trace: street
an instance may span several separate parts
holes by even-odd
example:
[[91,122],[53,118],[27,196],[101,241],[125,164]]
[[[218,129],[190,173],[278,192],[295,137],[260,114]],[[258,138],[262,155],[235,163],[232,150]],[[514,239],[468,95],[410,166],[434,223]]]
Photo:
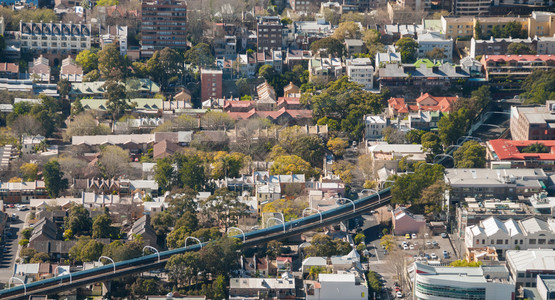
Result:
[[11,221],[6,224],[6,230],[4,236],[5,238],[0,247],[0,282],[5,285],[13,275],[13,268],[14,266],[20,239],[21,238],[19,234],[23,228],[26,216],[29,211],[19,211],[15,208],[6,208],[5,211],[7,216],[11,217],[15,213],[18,217],[18,221]]

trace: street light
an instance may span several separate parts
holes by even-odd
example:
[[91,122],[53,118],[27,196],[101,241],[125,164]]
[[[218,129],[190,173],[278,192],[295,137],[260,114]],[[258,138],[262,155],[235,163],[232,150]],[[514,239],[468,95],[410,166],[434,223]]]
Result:
[[320,211],[316,209],[311,207],[308,207],[304,209],[302,213],[303,219],[305,216],[305,211],[307,210],[311,210],[315,211],[319,214],[320,218],[320,223],[322,223],[322,215]]
[[382,182],[380,182],[379,187],[380,191],[381,190],[385,187],[382,187],[386,184],[384,183],[395,183],[395,181],[390,180],[386,180]]
[[234,229],[240,231],[243,237],[243,243],[245,242],[246,238],[245,234],[243,230],[237,227],[229,227],[227,230],[227,234],[229,234],[230,229]]
[[[58,273],[58,269],[62,267],[61,266],[57,266],[54,271],[54,273],[57,275],[61,275]],[[68,272],[70,279],[69,283],[71,284],[72,282],[72,277],[71,273],[69,269],[69,266],[68,268]],[[61,277],[61,282],[63,282],[63,280]]]
[[201,250],[202,248],[202,243],[198,238],[190,236],[188,236],[185,240],[185,248],[187,248],[187,242],[189,239],[193,239],[193,240],[197,241],[200,246]]
[[113,265],[114,275],[116,272],[116,268],[114,260],[109,257],[105,256],[100,256],[98,260],[98,262],[101,262],[102,257],[103,258],[111,261]]
[[24,290],[24,295],[26,295],[26,286],[25,282],[21,279],[16,277],[12,277],[9,279],[8,286],[12,286],[11,285],[13,279],[17,280],[23,284]]
[[281,222],[282,226],[283,224],[283,230],[285,234],[286,230],[285,225],[283,220],[273,217],[272,217],[270,218],[266,221],[266,227],[269,227],[268,224],[270,220],[276,220],[280,222]]
[[143,249],[143,256],[146,254],[144,253],[146,249],[150,249],[155,251],[157,254],[158,258],[158,262],[160,262],[160,256],[159,251],[154,247],[150,246],[146,245],[148,246],[144,246]]
[[379,192],[373,189],[364,189],[360,192],[363,193],[366,191],[370,191],[373,192],[373,193],[378,195],[379,201],[380,203],[381,201],[381,197],[379,193],[377,193]]
[[336,198],[336,205],[338,201],[341,200],[345,200],[350,201],[353,206],[353,212],[357,211],[356,210],[354,202],[350,199],[349,198],[341,197],[340,198]]

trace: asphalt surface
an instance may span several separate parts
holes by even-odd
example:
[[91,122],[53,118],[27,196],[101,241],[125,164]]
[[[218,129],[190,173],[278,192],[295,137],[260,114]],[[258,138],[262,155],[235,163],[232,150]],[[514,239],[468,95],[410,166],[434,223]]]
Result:
[[6,224],[6,230],[3,241],[0,245],[0,286],[4,286],[9,280],[12,277],[19,244],[20,236],[19,234],[24,226],[24,221],[26,216],[29,211],[19,211],[15,208],[5,208],[5,213],[11,217],[15,213],[18,217],[18,221],[11,221]]

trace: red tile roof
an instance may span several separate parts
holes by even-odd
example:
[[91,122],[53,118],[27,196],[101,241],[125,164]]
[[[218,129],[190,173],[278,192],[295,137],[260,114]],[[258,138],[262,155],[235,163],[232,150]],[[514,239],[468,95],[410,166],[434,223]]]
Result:
[[[533,158],[537,160],[555,160],[555,140],[519,140],[517,141],[513,140],[499,139],[494,140],[490,140],[488,143],[491,149],[495,154],[499,160],[522,160],[530,158]],[[551,148],[550,153],[521,153],[520,150],[535,143],[539,143]]]
[[508,61],[512,60],[519,61],[542,61],[555,60],[555,56],[553,55],[485,55],[484,58],[486,62],[489,61]]
[[19,65],[12,63],[0,63],[0,72],[6,72],[15,73],[19,73]]
[[279,97],[278,100],[278,106],[282,104],[284,101],[286,104],[293,105],[300,105],[300,98],[296,97]]
[[247,112],[227,112],[230,117],[236,120],[241,119],[248,119],[254,116],[265,118],[277,119],[281,117],[286,114],[289,114],[292,118],[297,119],[305,119],[312,118],[312,110],[290,110],[283,108],[279,110],[275,111],[260,111],[254,108]]

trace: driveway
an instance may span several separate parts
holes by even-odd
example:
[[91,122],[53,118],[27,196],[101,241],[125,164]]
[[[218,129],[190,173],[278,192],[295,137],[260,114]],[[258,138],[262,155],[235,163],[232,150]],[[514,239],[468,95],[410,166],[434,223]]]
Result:
[[4,239],[0,247],[0,282],[7,283],[12,276],[16,257],[19,245],[20,236],[19,234],[23,228],[26,216],[29,211],[19,211],[14,208],[6,208],[5,213],[11,217],[14,213],[18,216],[18,220],[8,222],[6,225],[6,232],[4,236]]

